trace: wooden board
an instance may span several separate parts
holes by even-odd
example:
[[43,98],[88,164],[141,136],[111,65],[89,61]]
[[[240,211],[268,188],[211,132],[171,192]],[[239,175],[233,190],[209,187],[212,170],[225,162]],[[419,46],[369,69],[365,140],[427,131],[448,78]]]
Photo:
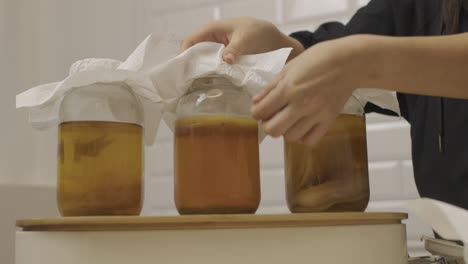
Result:
[[123,216],[101,217],[70,217],[43,219],[34,219],[18,220],[16,225],[24,231],[119,231],[142,230],[176,230],[199,229],[224,229],[257,228],[296,227],[323,226],[364,225],[400,224],[402,220],[407,219],[408,214],[400,213],[315,213],[311,214],[258,215],[200,215],[178,216]]

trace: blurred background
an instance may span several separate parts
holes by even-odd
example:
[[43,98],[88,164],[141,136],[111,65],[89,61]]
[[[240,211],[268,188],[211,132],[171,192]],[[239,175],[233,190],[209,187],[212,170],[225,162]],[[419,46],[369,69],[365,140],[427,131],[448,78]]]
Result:
[[[251,16],[271,21],[287,34],[297,30],[313,30],[323,22],[332,21],[346,22],[358,8],[367,4],[366,0],[141,0],[0,0],[0,118],[2,130],[0,140],[0,263],[13,264],[14,219],[21,217],[53,216],[58,214],[55,203],[57,130],[35,131],[29,126],[26,111],[15,109],[15,95],[36,85],[62,80],[66,77],[70,64],[77,60],[89,57],[103,57],[124,60],[149,33],[170,34],[181,40],[189,33],[211,20],[240,16]],[[370,164],[371,196],[370,211],[405,211],[404,206],[406,200],[418,197],[413,178],[410,148],[409,125],[403,120],[376,115],[368,115],[368,144]],[[172,187],[172,134],[163,124],[159,130],[155,145],[146,149],[146,194],[143,215],[175,214]],[[262,202],[259,213],[286,213],[282,141],[269,138],[261,144],[262,184]],[[424,234],[430,234],[430,229],[412,216],[408,222],[408,236],[410,253],[422,254],[419,238]]]

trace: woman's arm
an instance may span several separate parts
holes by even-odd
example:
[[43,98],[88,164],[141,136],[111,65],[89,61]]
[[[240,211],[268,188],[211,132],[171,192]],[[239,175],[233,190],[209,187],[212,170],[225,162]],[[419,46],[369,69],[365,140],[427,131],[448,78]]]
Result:
[[393,90],[404,93],[447,97],[468,99],[468,33],[455,35],[432,37],[404,37],[400,38],[373,36],[354,36],[356,44],[355,48],[356,56],[351,56],[359,61],[360,67],[355,67],[361,72],[355,75],[356,81],[359,87],[369,87]]
[[289,141],[299,141],[313,145],[324,135],[354,90],[358,88],[380,88],[406,93],[462,98],[468,99],[468,33],[450,36],[434,37],[387,37],[363,35],[356,35],[322,43],[313,46],[287,64],[280,75],[255,97],[252,112],[255,119],[262,120],[265,131],[272,136],[284,135]]

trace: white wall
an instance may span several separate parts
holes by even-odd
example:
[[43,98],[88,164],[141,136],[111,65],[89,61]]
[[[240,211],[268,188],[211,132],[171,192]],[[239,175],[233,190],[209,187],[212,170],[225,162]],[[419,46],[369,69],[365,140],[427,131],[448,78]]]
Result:
[[[0,182],[35,183],[53,186],[55,182],[55,131],[33,132],[27,124],[27,117],[23,110],[14,110],[14,95],[34,85],[63,79],[67,73],[69,65],[76,60],[87,57],[109,57],[122,60],[150,32],[173,34],[180,38],[212,19],[248,15],[270,20],[287,32],[306,29],[313,29],[322,22],[332,20],[347,21],[359,6],[365,4],[366,0],[333,0],[321,1],[299,0],[78,0],[0,0],[0,6],[6,13],[4,18],[8,23],[7,32],[0,35],[8,38],[6,55],[7,69],[1,72],[6,74],[0,93],[0,115],[4,130],[0,139]],[[371,199],[370,210],[402,211],[405,200],[417,197],[412,174],[409,131],[409,125],[403,120],[372,115],[368,119],[368,140],[371,181]],[[163,124],[160,130],[155,146],[147,149],[146,161],[147,193],[144,214],[175,214],[172,198],[172,135]],[[266,139],[261,146],[262,178],[262,201],[260,213],[287,212],[284,200],[282,140]],[[422,233],[430,230],[412,217],[409,223],[409,238],[413,251],[419,245],[417,241]]]
[[[22,166],[21,162],[22,158],[33,160],[33,155],[29,155],[31,150],[25,153],[33,143],[32,133],[28,131],[25,121],[26,115],[14,111],[14,97],[18,90],[14,84],[12,75],[16,73],[16,65],[20,62],[17,57],[13,38],[15,34],[10,27],[14,11],[11,7],[11,1],[6,0],[2,0],[0,6],[0,28],[1,32],[0,39],[0,54],[1,58],[0,63],[1,70],[0,81],[1,88],[0,105],[0,120],[2,123],[2,137],[0,137],[0,182],[10,181],[31,173],[31,166]],[[29,78],[24,75],[24,79]]]
[[[5,48],[6,42],[6,0],[0,0],[0,89],[6,89],[6,79],[5,81],[6,75],[6,52],[5,54],[6,46]],[[1,114],[2,111],[0,111],[0,117],[0,121],[7,120],[4,118],[6,117]],[[1,153],[0,152],[0,159],[1,161],[3,157]]]
[[15,94],[39,84],[64,79],[72,62],[85,57],[109,57],[123,60],[140,41],[140,6],[132,1],[121,1],[103,0],[99,1],[21,0],[3,0],[5,4],[5,18],[8,29],[2,36],[8,40],[2,48],[6,47],[6,69],[1,72],[6,74],[0,100],[0,115],[6,131],[2,131],[0,158],[0,182],[51,184],[55,183],[55,160],[49,157],[55,157],[56,133],[54,129],[46,131],[33,131],[27,123],[27,113],[23,110],[15,111]]
[[5,0],[0,0],[0,42],[3,46],[0,46],[0,86],[4,88],[5,82],[5,60],[6,62],[5,53],[5,47],[4,47],[6,40],[5,36],[6,32],[6,5]]

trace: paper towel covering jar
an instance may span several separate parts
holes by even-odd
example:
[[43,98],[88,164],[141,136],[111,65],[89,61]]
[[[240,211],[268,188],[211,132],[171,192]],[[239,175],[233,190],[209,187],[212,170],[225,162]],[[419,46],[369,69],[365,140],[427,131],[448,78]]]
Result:
[[60,213],[64,216],[128,215],[139,215],[142,207],[143,196],[143,133],[142,124],[143,114],[139,102],[127,85],[116,83],[96,84],[74,88],[65,95],[60,106],[60,111],[58,163],[58,179],[57,200]]
[[322,139],[314,146],[307,146],[303,144],[285,141],[284,145],[286,188],[287,203],[291,212],[320,212],[353,211],[365,211],[369,201],[369,182],[365,116],[363,107],[353,95],[346,104],[342,112]]
[[259,205],[260,199],[259,154],[258,124],[250,115],[250,109],[251,97],[246,91],[236,86],[223,76],[212,75],[196,79],[193,83],[187,93],[179,100],[176,111],[177,119],[175,124],[174,155],[175,189],[175,204],[180,214],[218,214],[255,213]]
[[[149,35],[124,62],[108,59],[89,58],[75,62],[70,68],[69,74],[63,81],[40,85],[17,95],[16,100],[16,108],[26,108],[29,112],[29,122],[33,127],[42,129],[70,123],[67,119],[59,120],[58,116],[63,97],[73,90],[95,85],[106,84],[116,88],[113,84],[121,83],[128,86],[143,106],[143,120],[144,136],[146,144],[153,144],[160,119],[163,115],[174,116],[176,107],[180,97],[185,95],[190,85],[194,80],[212,73],[228,76],[235,86],[244,88],[242,92],[252,95],[258,92],[281,71],[291,50],[287,48],[260,54],[241,56],[235,65],[231,65],[224,62],[221,55],[225,47],[218,43],[199,43],[176,56],[179,52],[172,41],[167,41],[161,36]],[[125,117],[125,111],[119,111],[121,105],[117,103],[108,107],[107,111]],[[175,131],[174,123],[172,118],[164,118],[171,131]],[[92,121],[109,122],[106,118]],[[125,122],[115,122],[121,123],[136,124],[131,121]],[[81,119],[79,121],[91,121]]]

